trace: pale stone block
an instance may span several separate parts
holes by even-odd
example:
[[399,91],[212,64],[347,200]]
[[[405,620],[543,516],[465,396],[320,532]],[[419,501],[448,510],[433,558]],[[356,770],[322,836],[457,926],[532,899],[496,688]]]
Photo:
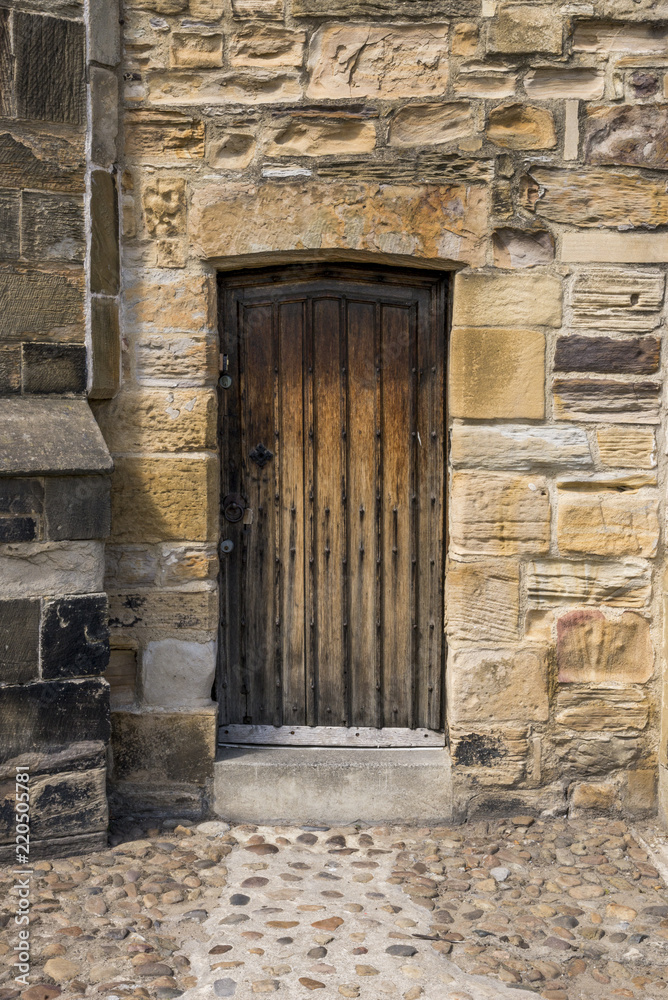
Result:
[[659,325],[665,290],[665,275],[655,269],[597,268],[576,274],[571,297],[572,311],[572,325],[577,328],[624,332],[650,332]]
[[493,723],[497,721],[546,721],[549,716],[548,683],[548,665],[546,651],[535,646],[509,650],[449,649],[447,673],[447,701],[450,721],[455,723],[476,722]]
[[603,604],[620,607],[642,607],[647,605],[651,597],[651,574],[649,564],[639,559],[627,559],[617,562],[595,563],[542,560],[530,562],[527,567],[527,599],[534,607],[547,608],[562,604]]
[[508,555],[526,552],[536,554],[548,552],[550,536],[550,503],[546,485],[540,477],[522,477],[494,473],[472,472],[455,472],[453,476],[450,507],[452,552],[472,554]]
[[644,730],[648,724],[649,714],[649,703],[647,697],[640,689],[629,687],[604,689],[592,692],[586,685],[581,688],[568,686],[560,690],[558,695],[556,721],[558,725],[579,732],[625,733],[630,735]]
[[217,339],[214,333],[203,336],[189,334],[166,336],[158,334],[151,336],[140,335],[134,344],[135,376],[138,383],[148,386],[163,386],[167,388],[194,387],[215,383],[218,372],[218,360]]
[[460,66],[454,85],[455,93],[459,96],[499,99],[510,97],[514,95],[517,82],[517,75],[508,71],[504,68],[493,68],[483,62],[474,61]]
[[96,66],[89,66],[89,73],[91,109],[91,160],[98,166],[109,169],[117,157],[116,141],[118,132],[118,80],[115,72]]
[[215,329],[216,322],[215,305],[215,290],[209,277],[193,275],[176,275],[172,272],[147,270],[139,273],[127,273],[124,288],[124,329],[133,335],[142,332],[152,334],[157,331],[168,332],[189,332],[200,334],[203,329]]
[[120,586],[135,585],[150,585],[155,582],[158,569],[159,554],[155,546],[133,544],[115,546],[108,543],[105,548],[105,590],[110,591]]
[[507,54],[539,52],[553,54],[560,54],[563,46],[563,22],[551,5],[504,4],[499,6],[495,20],[490,25],[487,44],[488,51]]
[[587,468],[593,465],[588,437],[584,429],[577,427],[547,427],[504,424],[492,426],[454,424],[451,431],[450,456],[453,465],[461,467],[503,469],[510,471],[529,471],[537,466],[566,466],[570,468]]
[[488,138],[497,145],[511,149],[525,149],[530,150],[556,147],[557,139],[553,116],[549,110],[519,104],[499,105],[490,111],[486,130]]
[[579,144],[579,101],[576,99],[568,99],[565,103],[564,160],[573,160],[578,158]]
[[555,254],[554,236],[547,230],[522,230],[509,227],[503,227],[494,231],[493,236],[494,262],[495,266],[506,269],[530,267],[549,264],[554,260]]
[[206,159],[211,165],[220,169],[243,170],[247,168],[254,159],[257,147],[255,135],[245,127],[218,127],[213,125],[210,130],[207,145]]
[[269,157],[292,156],[310,156],[333,155],[351,153],[367,153],[374,150],[376,143],[376,132],[373,123],[350,120],[334,120],[317,123],[307,119],[295,119],[275,133],[265,152]]
[[214,537],[217,530],[218,461],[215,457],[198,454],[186,458],[166,455],[160,457],[126,456],[117,458],[112,481],[112,541],[117,542],[204,541]]
[[590,100],[602,98],[604,92],[605,80],[604,70],[597,68],[570,68],[557,66],[532,69],[527,73],[524,82],[525,90],[530,97],[541,99],[575,99]]
[[462,22],[455,25],[452,32],[452,36],[451,51],[453,55],[468,58],[474,56],[477,50],[479,37],[479,30],[476,22]]
[[116,645],[132,643],[142,645],[153,640],[176,639],[205,643],[215,638],[219,616],[219,601],[217,589],[210,581],[182,583],[183,590],[161,590],[156,587],[126,588],[121,592],[109,592],[109,620],[111,636]]
[[465,328],[457,327],[452,330],[450,342],[449,381],[449,406],[452,417],[475,418],[527,418],[542,419],[545,411],[545,337],[537,331],[499,328]]
[[284,0],[232,0],[232,9],[235,18],[246,19],[257,19],[280,20],[284,17]]
[[663,181],[651,179],[637,171],[625,173],[616,171],[587,168],[572,170],[532,167],[525,201],[526,207],[542,218],[584,227],[665,225],[668,221],[668,195]]
[[216,68],[222,66],[223,58],[223,35],[219,33],[202,32],[198,33],[173,33],[170,38],[170,65],[174,67],[201,68]]
[[647,264],[651,263],[664,264],[668,261],[668,234],[663,232],[650,233],[604,232],[591,231],[587,232],[564,231],[562,238],[561,261],[568,263],[628,263]]
[[608,619],[600,610],[573,610],[557,620],[557,656],[558,678],[561,683],[645,683],[653,673],[653,653],[648,620],[635,612],[625,611],[618,618]]
[[199,21],[217,21],[223,16],[224,8],[224,0],[189,0],[189,13],[190,17]]
[[119,4],[118,0],[93,0],[89,3],[87,20],[88,36],[88,61],[110,66],[117,66],[121,59],[121,48],[120,37],[121,33]]
[[217,398],[214,389],[171,390],[147,389],[141,391],[125,388],[111,400],[93,406],[95,415],[109,449],[113,452],[173,452],[215,450],[217,446],[217,430],[216,426]]
[[310,80],[307,91],[309,97],[319,99],[372,97],[378,99],[417,96],[439,96],[445,91],[448,77],[447,49],[448,27],[445,23],[426,26],[403,25],[399,27],[374,24],[343,24],[319,27],[311,40],[308,65]]
[[186,70],[180,71],[171,69],[167,71],[155,71],[150,74],[148,82],[149,100],[158,105],[205,105],[216,106],[234,104],[270,104],[296,101],[302,98],[302,87],[299,77],[286,71],[252,70],[245,72],[238,70],[227,72],[205,71],[194,74]]
[[460,272],[454,278],[453,326],[498,326],[534,329],[538,326],[559,327],[562,321],[562,282],[557,276],[540,274],[504,274]]
[[390,123],[389,144],[402,147],[443,144],[472,135],[475,130],[469,102],[458,103],[435,103],[410,105],[401,109],[394,114]]
[[7,600],[35,597],[101,593],[104,589],[104,543],[95,541],[65,541],[61,542],[31,542],[0,544],[0,599]]
[[501,560],[467,563],[450,560],[446,572],[446,629],[449,641],[515,641],[519,634],[519,564],[510,560]]
[[163,545],[161,549],[160,570],[158,580],[159,586],[180,586],[194,581],[215,580],[218,573],[218,559],[215,545],[206,544],[192,545]]
[[655,817],[657,806],[657,789],[658,769],[656,765],[648,768],[629,769],[626,773],[626,785],[623,796],[624,809],[634,815],[644,815],[649,814]]
[[615,805],[617,797],[617,789],[612,783],[589,783],[581,782],[574,785],[571,797],[571,805],[574,810],[596,811],[608,813]]
[[204,643],[181,641],[174,639],[166,639],[148,643],[142,654],[143,703],[151,707],[184,709],[205,707],[211,704],[211,693],[216,667],[216,641]]
[[558,511],[558,544],[561,552],[607,556],[626,555],[653,557],[657,551],[659,535],[658,500],[638,495],[630,495],[578,494],[567,496],[562,494],[559,498]]
[[607,467],[652,469],[656,467],[656,449],[655,434],[652,429],[641,429],[612,426],[604,428],[599,428],[596,433],[600,462]]
[[600,21],[582,21],[577,23],[573,35],[573,50],[587,52],[607,54],[615,52],[628,55],[632,53],[647,53],[665,56],[668,45],[668,29],[661,23],[625,23],[617,21]]
[[283,66],[301,68],[303,62],[306,34],[302,31],[293,31],[273,26],[257,25],[245,27],[233,35],[230,41],[229,56],[230,65],[242,68],[251,67],[278,67]]

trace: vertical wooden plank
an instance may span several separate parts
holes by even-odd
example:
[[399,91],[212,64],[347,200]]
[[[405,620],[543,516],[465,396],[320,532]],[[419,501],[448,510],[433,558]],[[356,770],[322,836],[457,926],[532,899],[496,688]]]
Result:
[[380,687],[377,673],[376,582],[377,571],[375,518],[376,500],[375,465],[377,415],[376,411],[375,302],[350,300],[347,304],[347,320],[346,324],[348,385],[347,451],[348,596],[347,605],[348,637],[348,671],[350,690],[350,725],[380,726]]
[[242,601],[245,616],[242,620],[242,644],[244,681],[247,693],[247,716],[253,724],[281,724],[280,692],[276,684],[274,633],[278,610],[275,606],[275,580],[277,548],[274,483],[276,456],[262,467],[250,458],[250,453],[260,443],[273,452],[276,447],[274,429],[274,399],[275,371],[271,303],[247,305],[243,314],[244,380],[242,404],[242,447],[243,477],[249,506],[254,510],[254,522],[248,534],[243,570]]
[[279,518],[281,589],[280,601],[283,674],[283,725],[306,725],[305,621],[304,471],[303,343],[304,331],[304,301],[287,301],[278,305],[278,324],[280,371],[279,420],[280,435],[277,448],[280,454]]
[[315,479],[315,494],[316,638],[318,725],[348,725],[346,706],[346,688],[343,666],[345,659],[344,626],[344,580],[345,538],[343,494],[346,488],[342,450],[341,361],[340,300],[336,297],[317,297],[313,303],[314,353]]
[[411,448],[411,369],[410,318],[409,309],[386,303],[381,308],[381,384],[382,500],[382,551],[383,711],[383,726],[413,727],[413,684],[411,654],[412,636],[411,593],[411,521],[410,498]]
[[306,713],[307,725],[317,726],[317,661],[316,638],[317,600],[316,575],[315,469],[314,340],[313,302],[309,296],[305,302],[304,353],[303,371],[304,387],[304,539],[305,556],[304,577],[305,622],[305,661]]

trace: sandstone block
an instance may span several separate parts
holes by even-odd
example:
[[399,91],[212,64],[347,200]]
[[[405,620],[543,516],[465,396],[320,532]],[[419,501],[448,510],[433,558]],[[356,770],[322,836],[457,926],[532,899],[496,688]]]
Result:
[[577,274],[572,292],[572,323],[573,327],[620,332],[642,332],[654,330],[659,324],[665,289],[665,276],[653,269],[639,270],[598,268],[594,270]]
[[517,75],[504,68],[491,66],[482,61],[473,60],[460,66],[454,81],[454,91],[459,96],[499,99],[510,97],[514,95],[517,82]]
[[589,20],[577,23],[573,35],[573,50],[606,54],[617,52],[626,54],[637,53],[652,53],[664,55],[668,44],[668,31],[663,24],[645,23],[621,23],[617,21]]
[[217,629],[219,603],[216,589],[210,584],[202,584],[199,589],[179,590],[159,590],[153,587],[128,589],[109,593],[109,623],[113,641],[115,645],[167,639],[180,639],[201,643],[211,642]]
[[560,54],[562,50],[563,23],[553,9],[548,5],[537,6],[533,5],[503,3],[498,7],[496,16],[490,25],[487,42],[488,51],[508,54],[537,52],[555,54]]
[[90,288],[93,293],[113,295],[118,293],[120,286],[118,195],[115,175],[100,169],[92,171],[91,180],[90,211],[91,217]]
[[211,705],[211,693],[216,667],[216,642],[199,643],[173,639],[165,639],[148,643],[142,654],[143,700],[146,705],[153,707],[187,709]]
[[569,426],[550,427],[528,426],[506,424],[494,426],[464,425],[455,423],[451,429],[450,457],[453,464],[460,467],[502,469],[510,471],[529,471],[537,466],[563,465],[572,468],[588,468],[593,464],[587,433],[582,428]]
[[125,153],[127,157],[157,162],[189,160],[204,157],[204,122],[176,112],[132,110],[126,111],[124,121]]
[[207,70],[195,74],[187,70],[171,69],[167,71],[155,71],[148,77],[148,97],[154,104],[226,106],[236,103],[257,105],[296,101],[302,98],[302,85],[296,73],[281,69],[273,71],[257,69],[224,71]]
[[546,652],[533,646],[511,650],[449,650],[447,674],[449,717],[453,723],[509,721],[513,720],[547,721],[549,713],[548,690],[548,665]]
[[660,358],[660,340],[656,337],[619,338],[571,335],[557,338],[554,365],[556,371],[568,371],[595,372],[613,374],[653,374],[658,370]]
[[184,231],[186,215],[186,195],[185,182],[184,178],[166,177],[154,179],[144,187],[143,196],[143,203],[146,228],[151,236],[167,237],[180,235]]
[[450,514],[452,551],[470,554],[509,555],[523,552],[538,553],[546,552],[549,546],[550,528],[550,504],[547,489],[540,477],[534,478],[479,472],[455,472],[452,481]]
[[421,19],[433,20],[445,16],[473,16],[478,14],[479,4],[474,0],[424,0],[417,6],[413,0],[334,0],[292,0],[292,11],[294,16],[363,18],[368,17],[404,17],[408,20]]
[[217,443],[216,419],[217,403],[215,391],[207,389],[165,391],[147,388],[140,392],[125,389],[112,399],[96,405],[93,411],[111,452],[173,452],[215,450]]
[[466,102],[457,103],[434,103],[409,105],[399,110],[392,116],[389,133],[389,145],[405,147],[442,144],[457,140],[473,134],[475,127],[471,114],[470,104]]
[[118,80],[115,72],[96,66],[89,67],[90,82],[92,131],[91,146],[91,155],[94,163],[100,166],[110,168],[117,158],[116,140],[118,132]]
[[556,144],[557,140],[553,117],[550,111],[522,104],[508,104],[493,108],[490,112],[486,131],[489,139],[501,147],[513,149],[536,149],[553,148]]
[[105,582],[107,591],[113,591],[119,587],[127,589],[127,585],[149,585],[154,583],[157,577],[159,560],[159,550],[158,546],[136,544],[115,546],[108,543],[105,550]]
[[554,260],[555,252],[554,238],[550,232],[543,230],[521,230],[508,227],[502,227],[493,233],[494,265],[501,268],[521,268],[549,264]]
[[19,272],[4,268],[0,274],[0,299],[3,303],[3,335],[19,334],[23,336],[59,328],[69,327],[77,333],[82,329],[84,292],[80,267],[74,274],[71,269],[65,274],[49,273],[32,270]]
[[136,700],[137,692],[137,650],[130,648],[111,649],[109,663],[103,675],[105,680],[109,683],[110,695],[110,705],[112,712],[118,708],[134,706]]
[[658,768],[655,766],[650,768],[628,769],[626,773],[626,786],[622,791],[624,809],[635,816],[656,815],[657,799]]
[[457,767],[475,768],[476,779],[483,785],[511,786],[524,777],[529,749],[526,727],[521,727],[505,725],[492,728],[477,726],[473,729],[465,726],[454,726],[450,728],[451,748],[453,764]]
[[197,580],[215,580],[218,573],[218,559],[215,545],[206,544],[192,545],[172,545],[166,544],[161,546],[160,569],[158,577],[158,581],[161,586],[178,586]]
[[574,786],[571,797],[571,804],[574,809],[591,811],[608,812],[614,807],[617,795],[617,789],[611,783],[589,783],[581,782]]
[[524,329],[454,327],[450,341],[449,380],[450,414],[455,417],[472,418],[543,418],[545,406],[545,338],[541,332]]
[[563,155],[565,160],[574,160],[578,158],[580,136],[579,123],[579,101],[576,99],[567,99],[565,103],[564,126],[564,150]]
[[329,179],[326,183],[310,181],[296,185],[268,181],[257,185],[231,184],[222,189],[218,183],[195,190],[188,215],[190,229],[196,252],[207,258],[309,248],[359,250],[385,254],[409,254],[418,258],[461,259],[483,263],[486,226],[486,196],[482,184],[422,185],[410,188],[402,184],[380,185],[368,182]]
[[519,637],[519,565],[511,560],[487,560],[483,562],[467,563],[451,560],[446,570],[446,612],[448,641],[513,641]]
[[189,782],[202,785],[213,773],[217,719],[214,709],[186,712],[146,712],[142,714],[122,711],[113,713],[112,743],[113,763],[113,780],[122,782],[133,781],[138,783],[158,785],[171,784],[174,796],[174,783]]
[[478,25],[474,22],[460,22],[454,26],[452,34],[451,51],[453,55],[469,58],[475,55],[478,47],[479,33]]
[[615,164],[660,169],[664,169],[668,155],[668,108],[653,104],[641,105],[620,105],[589,106],[586,111],[584,134],[584,147],[585,161],[594,164]]
[[557,620],[557,656],[558,678],[561,683],[644,683],[651,677],[653,670],[653,653],[648,620],[636,612],[624,611],[619,618],[609,619],[600,610],[573,610]]
[[95,593],[103,592],[104,556],[104,546],[102,542],[92,541],[28,542],[0,545],[0,597],[4,600],[33,597]]
[[303,63],[306,34],[302,31],[293,31],[268,25],[254,25],[245,27],[234,34],[230,40],[229,55],[230,65],[243,68],[250,67],[278,67],[283,66],[301,68]]
[[558,378],[553,381],[554,407],[555,417],[562,419],[650,424],[659,422],[659,384],[649,381],[635,382],[595,379]]
[[232,8],[234,17],[241,19],[257,19],[282,20],[284,13],[284,0],[232,0]]
[[648,723],[649,713],[649,703],[646,696],[640,689],[629,687],[593,691],[586,687],[578,688],[569,686],[560,690],[558,695],[556,721],[558,725],[579,732],[597,732],[616,733],[632,735],[645,729]]
[[370,97],[378,99],[418,96],[437,96],[443,93],[447,85],[448,71],[447,47],[448,27],[444,24],[433,24],[424,27],[409,25],[398,26],[365,24],[346,25],[326,25],[318,29],[311,40],[308,64],[310,79],[306,93],[313,99],[326,99]]
[[587,232],[565,231],[562,238],[561,260],[566,263],[600,263],[663,264],[668,258],[668,234],[663,232],[651,233],[611,232]]
[[602,604],[625,607],[642,607],[647,605],[651,596],[651,577],[649,565],[644,561],[636,559],[626,559],[618,562],[595,563],[542,560],[530,562],[527,568],[527,594],[529,603],[537,607],[547,608],[564,603]]
[[189,5],[188,9],[191,17],[199,21],[214,21],[218,20],[223,16],[224,6],[223,0],[189,0]]
[[257,145],[253,130],[243,126],[238,127],[219,126],[214,123],[209,125],[207,137],[207,161],[213,166],[221,169],[242,170],[249,166],[255,156]]
[[539,326],[561,326],[562,292],[560,278],[550,275],[518,274],[514,275],[459,272],[454,279],[453,326],[512,326],[528,328]]
[[533,167],[531,171],[526,197],[526,207],[548,220],[588,227],[644,226],[661,225],[668,223],[668,195],[664,182],[651,180],[641,173],[621,173],[591,169],[579,170],[563,170]]
[[652,557],[656,554],[659,536],[658,501],[652,497],[648,498],[641,495],[593,495],[582,494],[566,495],[562,494],[559,499],[558,512],[558,542],[561,553],[588,554],[607,556],[626,555]]
[[349,153],[367,153],[374,150],[376,143],[376,132],[373,123],[351,120],[334,120],[317,123],[307,119],[295,119],[277,131],[266,149],[266,155],[273,157],[284,156],[310,156],[333,155]]
[[186,458],[167,456],[158,458],[138,456],[124,456],[117,459],[112,482],[112,540],[116,542],[152,542],[174,540],[204,541],[214,536],[217,526],[218,461],[213,457],[199,455]]
[[211,33],[172,33],[170,37],[170,65],[176,67],[201,68],[214,68],[222,66],[223,58],[223,35],[212,31]]
[[554,66],[531,69],[525,77],[524,86],[529,97],[540,99],[574,99],[593,100],[601,98],[604,92],[605,77],[603,69],[595,68],[571,68]]
[[144,271],[135,275],[129,274],[124,292],[125,328],[132,333],[179,332],[190,332],[201,335],[202,329],[215,329],[215,295],[210,279],[204,276],[182,275],[158,271]]
[[149,386],[163,386],[171,388],[186,387],[195,387],[214,383],[217,377],[218,365],[217,337],[212,333],[204,336],[197,336],[189,334],[166,336],[161,335],[149,336],[139,336],[134,345],[135,371],[137,382]]
[[88,396],[88,400],[111,398],[118,390],[120,381],[121,351],[118,300],[114,297],[93,296],[91,300],[91,325],[92,383]]
[[651,469],[656,467],[656,446],[654,430],[649,429],[643,430],[634,428],[614,427],[598,428],[596,433],[600,462],[607,467]]

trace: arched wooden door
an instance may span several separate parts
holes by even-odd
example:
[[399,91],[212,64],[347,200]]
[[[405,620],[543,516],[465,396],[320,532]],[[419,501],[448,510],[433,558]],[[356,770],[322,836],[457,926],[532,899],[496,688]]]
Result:
[[222,494],[221,564],[222,568],[221,661],[218,689],[222,742],[442,744],[444,723],[444,666],[443,601],[445,530],[445,279],[435,274],[333,265],[307,265],[220,278]]

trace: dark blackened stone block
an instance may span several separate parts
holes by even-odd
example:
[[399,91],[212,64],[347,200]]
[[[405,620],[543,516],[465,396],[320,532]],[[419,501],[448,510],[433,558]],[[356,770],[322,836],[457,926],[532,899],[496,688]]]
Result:
[[16,272],[5,270],[0,275],[0,301],[2,305],[2,333],[4,338],[13,333],[24,337],[27,333],[50,332],[55,327],[79,325],[83,332],[84,314],[84,291],[82,275],[78,274],[63,275],[38,271]]
[[84,54],[85,46],[84,25],[78,22],[16,12],[14,23],[14,48],[16,60],[16,103],[18,117],[39,120],[83,124],[86,115]]
[[19,192],[8,189],[0,189],[0,259],[16,259],[19,255]]
[[118,204],[115,176],[102,170],[94,170],[91,177],[91,224],[92,228],[90,289],[94,293],[114,295],[119,291],[119,227]]
[[406,17],[412,19],[429,19],[452,15],[461,16],[480,16],[480,0],[336,0],[332,4],[331,0],[292,0],[292,12],[295,17],[354,17],[371,18]]
[[74,597],[58,598],[44,603],[40,635],[41,669],[43,678],[68,677],[79,677],[103,672],[109,659],[108,610],[106,595],[87,595]]
[[83,262],[85,255],[83,200],[82,196],[30,191],[22,194],[21,231],[21,252],[23,257],[33,261],[54,260],[77,262]]
[[660,339],[652,336],[627,338],[591,337],[572,335],[558,338],[555,356],[555,369],[559,371],[578,371],[617,374],[650,374],[658,371],[660,356]]
[[25,752],[48,750],[52,752],[76,742],[94,740],[108,741],[110,733],[109,691],[107,683],[97,678],[77,680],[50,680],[0,688],[0,760],[9,759]]
[[93,297],[91,301],[92,376],[92,385],[88,399],[111,399],[118,390],[120,383],[120,356],[121,352],[118,310],[118,305],[116,299]]
[[37,523],[34,518],[26,517],[14,517],[4,518],[0,517],[0,543],[31,541],[37,539]]
[[38,678],[39,656],[40,599],[19,599],[15,600],[0,601],[0,680],[4,683],[19,684]]
[[6,395],[19,393],[21,388],[21,347],[19,343],[15,345],[0,346],[0,395]]
[[[86,772],[48,774],[36,777],[31,769],[30,794],[30,812],[31,856],[33,838],[59,838],[105,830],[108,818],[106,798],[106,769],[102,767]],[[0,842],[10,840],[15,819],[10,796],[4,799],[0,798]]]
[[13,109],[13,61],[11,49],[10,19],[11,11],[3,7],[0,11],[0,115],[4,117],[12,117]]
[[24,479],[0,478],[0,515],[41,514],[43,507],[44,488],[40,479]]
[[41,156],[37,156],[28,141],[21,136],[15,136],[4,131],[0,136],[0,176],[6,186],[18,189],[23,188],[37,188],[54,191],[68,191],[79,193],[84,191],[85,148],[83,136],[79,139],[70,135],[66,136],[49,136],[48,143],[40,150]]
[[98,476],[84,476],[82,477],[55,477],[45,479],[45,499],[46,537],[50,540],[79,539],[105,539],[110,533],[111,506],[110,496],[111,482],[108,477]]
[[86,357],[86,350],[84,346],[64,344],[24,343],[22,347],[22,370],[23,388],[26,393],[85,393],[87,380]]

